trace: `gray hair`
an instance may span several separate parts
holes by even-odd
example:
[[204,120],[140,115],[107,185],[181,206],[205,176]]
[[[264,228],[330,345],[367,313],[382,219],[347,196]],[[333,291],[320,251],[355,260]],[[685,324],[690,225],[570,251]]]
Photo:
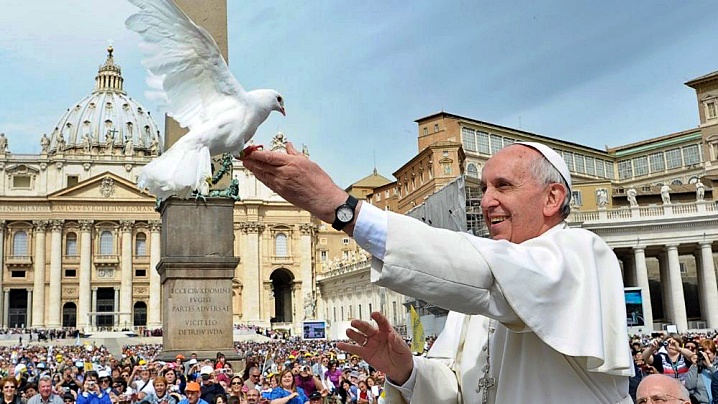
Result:
[[566,182],[558,170],[542,155],[532,159],[529,165],[529,170],[533,177],[541,184],[549,185],[555,183],[563,185],[566,190],[566,195],[560,209],[561,218],[565,220],[570,214],[571,191]]

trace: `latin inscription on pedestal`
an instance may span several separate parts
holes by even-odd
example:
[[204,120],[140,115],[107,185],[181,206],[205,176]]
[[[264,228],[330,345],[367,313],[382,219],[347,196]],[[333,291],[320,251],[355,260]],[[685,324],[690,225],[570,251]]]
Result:
[[165,318],[168,326],[164,328],[168,334],[164,336],[165,346],[171,346],[172,350],[193,351],[212,350],[220,347],[227,348],[232,347],[233,342],[232,309],[232,288],[231,280],[223,279],[168,279],[163,285],[163,290],[167,298],[165,306]]

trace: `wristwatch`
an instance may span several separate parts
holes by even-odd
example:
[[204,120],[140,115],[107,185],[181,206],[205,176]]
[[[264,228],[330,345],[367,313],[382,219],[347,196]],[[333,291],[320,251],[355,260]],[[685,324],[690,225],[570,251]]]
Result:
[[354,220],[355,214],[355,210],[358,204],[358,200],[354,196],[349,195],[345,203],[339,206],[335,210],[335,218],[332,227],[336,230],[342,230],[346,225]]

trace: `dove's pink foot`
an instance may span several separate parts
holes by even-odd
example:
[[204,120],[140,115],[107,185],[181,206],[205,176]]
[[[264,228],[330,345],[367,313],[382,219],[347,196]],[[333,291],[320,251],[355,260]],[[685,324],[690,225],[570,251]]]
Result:
[[263,145],[253,145],[247,147],[240,152],[239,159],[243,159],[247,157],[252,153],[257,150],[263,150]]

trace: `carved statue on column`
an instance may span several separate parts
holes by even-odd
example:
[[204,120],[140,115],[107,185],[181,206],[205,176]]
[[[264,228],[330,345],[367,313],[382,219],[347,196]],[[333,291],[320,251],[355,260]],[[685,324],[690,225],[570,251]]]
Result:
[[91,154],[92,144],[89,134],[85,134],[84,136],[83,134],[83,147],[85,154]]
[[56,144],[56,153],[60,153],[64,152],[66,145],[66,143],[63,135],[61,131],[57,133]]
[[7,152],[8,150],[8,139],[7,139],[5,134],[4,133],[0,133],[0,153],[3,154]]
[[704,201],[705,193],[705,187],[699,179],[698,182],[694,185],[696,185],[696,199],[699,203],[700,202]]
[[671,188],[667,185],[663,185],[661,188],[660,192],[662,201],[665,205],[671,204],[670,195]]
[[113,149],[114,145],[114,132],[112,129],[108,129],[105,135],[105,153],[108,154],[112,154]]
[[149,147],[151,156],[157,156],[159,153],[159,142],[156,136],[152,138],[152,139]]
[[46,134],[43,134],[42,138],[40,139],[41,151],[42,154],[47,154],[49,151],[50,145],[50,141]]
[[627,197],[630,207],[637,207],[638,205],[636,195],[637,197],[637,192],[635,188],[629,188],[627,192]]
[[130,156],[134,155],[134,147],[133,140],[131,136],[127,136],[125,142],[124,151],[124,155],[126,156]]

